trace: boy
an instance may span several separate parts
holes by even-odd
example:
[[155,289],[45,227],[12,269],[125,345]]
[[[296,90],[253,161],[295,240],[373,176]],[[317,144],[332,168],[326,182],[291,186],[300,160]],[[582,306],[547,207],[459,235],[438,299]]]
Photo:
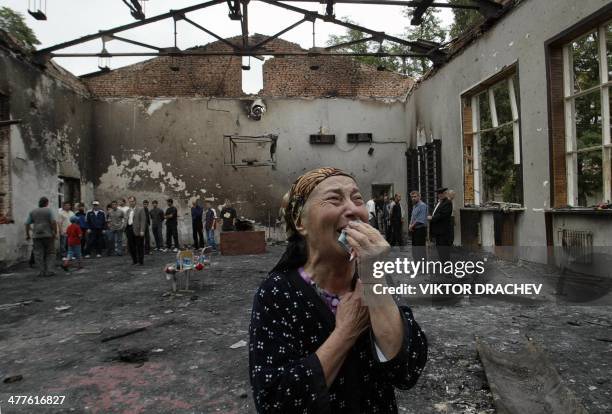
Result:
[[63,265],[65,271],[68,268],[70,261],[75,260],[79,270],[81,267],[81,245],[82,231],[80,226],[78,217],[74,216],[69,219],[71,223],[66,230],[68,249],[67,259]]

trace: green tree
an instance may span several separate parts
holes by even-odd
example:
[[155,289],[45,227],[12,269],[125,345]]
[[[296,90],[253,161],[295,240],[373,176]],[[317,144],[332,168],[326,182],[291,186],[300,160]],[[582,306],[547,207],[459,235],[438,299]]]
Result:
[[[335,49],[334,52],[355,53],[376,53],[380,52],[395,53],[393,45],[383,45],[381,50],[379,42],[367,41]],[[363,56],[359,56],[354,59],[367,64],[377,66],[383,66],[387,69],[393,71],[400,71],[402,61],[395,57]],[[327,41],[327,45],[331,46],[363,39],[370,37],[370,35],[357,30],[347,28],[345,34],[341,35],[330,35]],[[347,23],[356,24],[356,23],[347,18],[341,19]]]
[[[482,17],[478,11],[471,9],[460,9],[452,8],[453,18],[453,22],[451,25],[449,33],[451,38],[457,37],[464,33],[465,31],[483,20]],[[473,5],[474,3],[469,0],[448,0],[448,3],[452,5]]]
[[[401,37],[407,40],[412,41],[422,40],[440,43],[445,41],[447,33],[446,29],[442,26],[442,22],[438,15],[440,10],[433,8],[428,8],[422,18],[422,24],[418,26],[407,26],[404,33]],[[405,73],[416,78],[425,74],[431,67],[431,61],[426,58],[407,58]],[[403,9],[403,15],[410,21],[415,11],[409,8]],[[406,49],[404,46],[398,46],[402,49]]]
[[[430,8],[423,14],[423,23],[418,26],[408,26],[403,34],[396,36],[411,41],[424,40],[441,43],[446,39],[446,31],[441,20],[436,14],[440,13],[435,9]],[[405,63],[400,57],[388,57],[367,56],[355,58],[365,63],[384,67],[389,70],[404,73],[416,78],[421,76],[432,66],[428,58],[406,58]],[[409,53],[408,47],[392,42],[384,42],[381,48],[379,43],[370,41],[351,45],[335,50],[338,51],[356,53],[375,53],[379,51],[395,54]],[[331,35],[326,42],[329,46],[361,39],[369,37],[369,35],[357,30],[348,29],[342,36]],[[412,17],[413,11],[407,7],[402,13],[409,21]],[[345,17],[344,22],[354,23]]]
[[34,33],[26,24],[23,15],[7,7],[2,7],[0,10],[0,28],[10,34],[24,47],[29,50],[34,50],[36,45],[40,45],[40,41],[37,38]]

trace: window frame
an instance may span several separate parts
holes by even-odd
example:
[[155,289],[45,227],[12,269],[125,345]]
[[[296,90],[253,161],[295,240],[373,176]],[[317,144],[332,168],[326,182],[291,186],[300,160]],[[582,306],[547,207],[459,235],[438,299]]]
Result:
[[[565,132],[565,153],[567,190],[567,205],[574,207],[589,207],[579,205],[578,173],[577,169],[579,153],[595,152],[600,147],[602,152],[602,201],[612,200],[612,148],[610,128],[610,118],[609,91],[612,86],[612,80],[608,77],[607,39],[606,26],[612,24],[612,20],[608,20],[573,38],[563,44],[562,48],[563,68],[563,97]],[[599,81],[597,85],[574,93],[574,76],[572,54],[570,50],[572,43],[585,37],[595,32],[598,36],[598,59]],[[577,147],[577,140],[575,116],[575,103],[576,99],[590,94],[598,90],[600,94],[601,126],[601,134],[602,140],[600,145],[579,149]]]
[[[515,76],[518,80],[518,69],[516,63],[473,88],[469,91],[462,94],[462,100],[471,106],[471,130],[466,130],[464,121],[462,125],[463,135],[472,137],[470,158],[471,174],[473,174],[473,204],[479,206],[488,201],[482,200],[483,184],[481,146],[481,134],[485,132],[494,131],[512,124],[513,136],[513,165],[522,165],[520,122],[520,110],[516,93]],[[494,90],[502,82],[506,82],[506,86],[509,96],[512,120],[500,124],[495,101]],[[491,115],[492,128],[480,129],[480,98],[486,95]],[[466,154],[464,154],[464,178],[466,165]],[[517,179],[521,180],[520,186],[522,194],[522,173]],[[520,194],[521,205],[524,205],[524,197]],[[464,205],[465,201],[465,178],[464,180]]]

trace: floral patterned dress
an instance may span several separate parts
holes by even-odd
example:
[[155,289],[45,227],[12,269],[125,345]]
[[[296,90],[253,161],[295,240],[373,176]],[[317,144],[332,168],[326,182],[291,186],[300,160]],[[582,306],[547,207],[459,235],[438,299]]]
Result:
[[397,413],[394,387],[405,390],[414,386],[427,360],[427,340],[408,307],[399,306],[404,325],[404,338],[400,352],[391,360],[381,362],[377,356],[371,327],[362,334],[349,352],[331,387],[327,388],[321,364],[315,352],[331,334],[335,325],[334,313],[316,288],[301,276],[296,268],[285,272],[274,272],[263,282],[255,295],[251,318],[249,352],[250,377],[256,408],[259,413]]

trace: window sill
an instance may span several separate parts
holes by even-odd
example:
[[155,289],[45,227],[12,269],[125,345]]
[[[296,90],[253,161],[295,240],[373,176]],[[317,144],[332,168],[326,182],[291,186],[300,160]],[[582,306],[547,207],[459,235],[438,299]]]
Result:
[[494,207],[485,207],[475,206],[472,206],[468,207],[463,207],[459,209],[461,210],[472,211],[489,212],[493,212],[516,213],[521,213],[525,211],[526,209],[522,207],[520,208],[508,208],[506,209]]
[[612,216],[612,209],[606,209],[584,208],[559,208],[555,209],[549,209],[544,212],[548,214],[559,215],[577,215],[600,216]]

